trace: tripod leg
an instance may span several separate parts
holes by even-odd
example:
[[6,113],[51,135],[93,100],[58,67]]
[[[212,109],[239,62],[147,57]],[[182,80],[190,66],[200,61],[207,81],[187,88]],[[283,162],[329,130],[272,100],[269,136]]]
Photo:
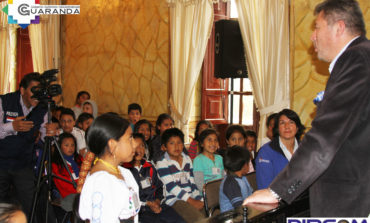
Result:
[[49,138],[46,137],[45,140],[44,148],[42,156],[41,163],[39,171],[38,176],[35,193],[33,197],[32,207],[31,216],[29,220],[30,223],[33,223],[35,217],[35,213],[38,199],[39,195],[40,187],[41,189],[42,174],[45,167],[46,154],[49,150]]
[[[39,194],[42,187],[43,182],[42,177],[42,173],[45,167],[46,171],[45,177],[47,180],[47,194],[45,199],[46,201],[45,213],[45,222],[42,223],[47,223],[50,216],[52,222],[56,221],[55,220],[54,213],[52,209],[53,208],[50,208],[51,212],[49,217],[49,205],[51,206],[51,200],[52,182],[51,153],[51,136],[47,136],[43,139],[45,139],[44,149],[41,162],[36,188],[33,199],[31,216],[29,222],[33,223],[35,216],[35,211],[37,206],[38,200],[42,198],[43,196],[39,197]],[[51,99],[47,101],[47,104],[48,108],[47,113],[48,122],[50,125],[51,121],[51,107],[54,102]],[[46,167],[45,163],[46,155],[48,155],[48,166]]]
[[46,218],[45,222],[47,223],[48,221],[49,205],[49,201],[51,201],[52,185],[52,169],[51,162],[52,164],[51,155],[51,142],[52,141],[48,140],[49,141],[48,150],[48,160],[47,165],[48,163],[47,170],[47,184],[48,188],[47,193],[47,197],[45,202],[46,204]]

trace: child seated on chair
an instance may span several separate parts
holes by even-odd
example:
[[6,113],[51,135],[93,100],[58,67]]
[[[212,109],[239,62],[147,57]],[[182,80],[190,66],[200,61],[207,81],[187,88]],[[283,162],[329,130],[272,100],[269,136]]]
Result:
[[247,130],[246,133],[246,146],[248,150],[250,153],[251,157],[251,161],[253,165],[253,166],[255,170],[255,160],[257,152],[256,150],[257,142],[257,136],[255,132],[250,130]]
[[198,122],[196,126],[195,134],[194,138],[190,144],[188,151],[189,155],[189,156],[193,161],[196,157],[200,152],[199,141],[199,137],[202,131],[209,128],[213,129],[213,127],[212,123],[206,120],[202,120]]
[[[240,125],[231,125],[227,128],[226,133],[226,142],[228,147],[227,150],[228,150],[234,146],[236,145],[241,147],[247,150],[247,137],[245,129]],[[253,165],[251,161],[249,161],[249,173],[255,171]],[[220,156],[221,154],[224,158],[224,156],[221,152]]]
[[69,108],[64,108],[61,113],[60,118],[60,123],[61,129],[58,130],[60,134],[64,132],[71,133],[76,139],[77,143],[76,147],[77,149],[77,153],[81,155],[82,156],[84,156],[87,150],[86,145],[85,136],[85,132],[79,128],[75,127],[75,115],[73,111]]
[[140,105],[136,103],[133,103],[128,105],[128,119],[133,132],[134,132],[134,127],[137,122],[141,119],[142,109]]
[[[52,155],[52,172],[54,176],[53,179],[56,189],[56,193],[53,193],[53,199],[61,199],[62,206],[66,205],[68,206],[72,206],[74,197],[77,193],[76,188],[73,186],[71,177],[68,172],[63,163],[62,158],[59,153],[55,148]],[[58,144],[64,159],[71,174],[73,179],[77,183],[79,176],[80,169],[82,162],[82,156],[78,155],[76,150],[77,146],[75,137],[70,133],[63,132],[59,137]],[[58,206],[54,206],[54,211],[57,219],[61,221],[65,216],[66,210]]]
[[[213,180],[223,178],[224,174],[224,170],[223,159],[221,155],[215,154],[219,146],[217,132],[213,129],[207,129],[202,132],[198,138],[201,153],[195,158],[193,163],[194,169],[195,181],[197,185],[199,190],[203,190],[203,184]],[[201,180],[198,176],[200,172],[203,177]]]
[[220,209],[221,213],[232,210],[242,205],[244,199],[251,195],[253,191],[245,175],[249,172],[249,168],[250,154],[246,149],[239,146],[234,146],[227,151],[224,158],[224,166],[227,172],[227,174],[221,183],[220,188],[219,197]]
[[149,150],[149,145],[152,137],[151,133],[152,125],[149,121],[145,119],[141,119],[135,124],[134,131],[135,133],[139,133],[143,135],[145,140],[144,142],[145,146],[145,157],[143,157],[147,160],[149,160],[150,155]]
[[175,209],[177,213],[183,217],[186,222],[195,222],[204,218],[202,212],[204,204],[194,181],[192,162],[190,158],[183,152],[184,144],[184,134],[178,128],[171,128],[163,132],[161,140],[163,150],[167,152],[157,161],[156,165],[160,179],[164,183],[166,191],[165,203]]
[[150,142],[149,147],[150,154],[149,160],[151,160],[154,164],[163,156],[164,152],[162,149],[161,137],[165,130],[172,128],[173,128],[174,122],[173,118],[169,115],[165,113],[159,115],[157,119],[155,128],[156,132],[156,134],[152,139]]
[[185,222],[171,207],[161,202],[164,197],[163,194],[163,184],[158,177],[157,172],[154,166],[149,162],[144,159],[145,151],[145,139],[143,135],[139,133],[134,133],[133,137],[136,148],[135,149],[135,155],[133,160],[128,163],[124,163],[124,167],[130,170],[139,186],[139,194],[141,205],[142,205],[139,214],[139,222],[144,223],[159,222],[174,223],[178,223]]
[[[73,180],[76,181],[79,176],[80,167],[82,162],[82,157],[76,153],[76,148],[77,146],[75,137],[70,133],[65,133],[60,134],[58,143],[64,159],[65,160],[70,171],[72,175]],[[72,180],[68,172],[63,163],[62,158],[57,150],[54,150],[52,157],[52,173],[59,178],[54,177],[54,182],[60,194],[63,198],[70,194],[77,193],[72,183],[67,182],[62,180],[63,179],[70,181]]]
[[76,127],[77,127],[82,130],[86,133],[87,130],[91,125],[94,119],[94,116],[92,114],[83,112],[85,113],[83,113],[80,114],[76,121]]
[[98,113],[98,108],[95,101],[89,99],[89,100],[84,101],[82,104],[82,112],[84,113],[88,113],[92,115],[93,115],[94,119],[97,117]]

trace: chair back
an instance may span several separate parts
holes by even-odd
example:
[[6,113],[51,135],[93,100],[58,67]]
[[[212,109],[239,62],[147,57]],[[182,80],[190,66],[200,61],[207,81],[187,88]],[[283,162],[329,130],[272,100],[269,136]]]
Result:
[[248,173],[246,176],[247,179],[249,183],[253,190],[254,191],[258,190],[257,189],[256,174],[256,172],[250,172],[252,173]]
[[217,179],[219,180],[214,180],[206,183],[204,186],[203,191],[203,195],[205,207],[205,210],[208,217],[211,217],[215,209],[219,208],[219,192],[220,186],[222,179]]

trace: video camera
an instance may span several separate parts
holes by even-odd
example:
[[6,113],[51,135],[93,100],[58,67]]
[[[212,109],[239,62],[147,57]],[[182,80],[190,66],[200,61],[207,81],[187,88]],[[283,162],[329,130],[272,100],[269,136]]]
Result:
[[53,82],[57,80],[56,74],[60,71],[57,69],[52,69],[44,72],[43,73],[40,77],[40,84],[41,85],[32,87],[31,90],[33,94],[32,98],[36,98],[40,103],[44,103],[45,104],[49,102],[52,102],[52,97],[59,95],[62,93],[62,89],[61,85],[57,84],[50,84]]

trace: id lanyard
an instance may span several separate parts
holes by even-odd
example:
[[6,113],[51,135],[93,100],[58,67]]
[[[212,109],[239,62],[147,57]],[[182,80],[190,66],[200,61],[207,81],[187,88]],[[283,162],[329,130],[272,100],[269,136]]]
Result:
[[141,174],[142,166],[141,164],[139,168],[135,168],[138,170],[140,183],[142,189],[146,189],[152,186],[152,182],[151,177],[145,177]]
[[187,184],[188,183],[187,174],[185,171],[184,173],[182,169],[180,177],[180,183],[183,184]]
[[217,176],[221,174],[221,169],[216,166],[216,160],[212,161],[213,165],[212,170],[212,174],[211,179],[217,178]]
[[142,189],[146,189],[152,186],[152,182],[150,177],[143,177],[139,172],[140,180],[140,184],[142,188]]

